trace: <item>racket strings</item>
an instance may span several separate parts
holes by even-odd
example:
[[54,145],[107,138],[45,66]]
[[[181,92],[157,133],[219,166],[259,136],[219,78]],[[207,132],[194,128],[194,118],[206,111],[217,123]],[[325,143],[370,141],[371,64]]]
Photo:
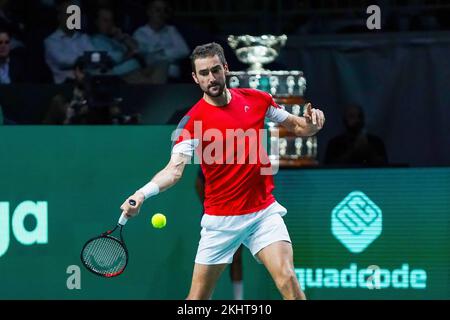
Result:
[[114,274],[123,270],[126,264],[126,249],[117,241],[108,237],[102,237],[93,240],[87,244],[83,252],[83,259],[87,267],[96,272],[105,275]]

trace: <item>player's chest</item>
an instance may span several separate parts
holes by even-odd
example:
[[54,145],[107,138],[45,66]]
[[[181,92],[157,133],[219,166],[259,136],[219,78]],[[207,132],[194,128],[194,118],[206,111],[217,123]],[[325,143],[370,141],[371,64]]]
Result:
[[252,129],[256,130],[263,129],[265,114],[262,108],[249,104],[242,103],[244,104],[237,104],[224,107],[210,108],[206,111],[202,120],[203,130],[218,130],[224,132],[230,129],[235,129],[248,130]]

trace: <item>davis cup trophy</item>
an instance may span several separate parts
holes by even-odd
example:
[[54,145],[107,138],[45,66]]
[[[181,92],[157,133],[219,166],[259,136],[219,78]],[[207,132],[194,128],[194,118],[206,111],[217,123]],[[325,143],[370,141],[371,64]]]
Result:
[[[302,115],[305,103],[304,94],[306,87],[306,82],[302,71],[272,71],[264,69],[263,65],[274,61],[278,56],[280,50],[285,44],[287,39],[286,35],[277,36],[271,35],[254,36],[246,35],[237,36],[231,35],[227,39],[231,48],[235,50],[238,60],[251,66],[245,71],[232,71],[227,74],[227,84],[229,88],[253,88],[268,92],[280,106],[295,115]],[[266,122],[270,137],[269,157],[273,165],[276,161],[280,167],[295,167],[317,165],[317,137],[296,137],[284,128],[273,122]]]

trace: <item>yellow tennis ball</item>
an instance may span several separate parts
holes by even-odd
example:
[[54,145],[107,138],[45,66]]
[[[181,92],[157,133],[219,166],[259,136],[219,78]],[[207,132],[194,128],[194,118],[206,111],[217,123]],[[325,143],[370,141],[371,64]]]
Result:
[[153,216],[151,220],[151,224],[152,222],[153,227],[160,229],[160,228],[164,228],[166,225],[166,218],[163,214],[159,213],[158,213],[154,215]]

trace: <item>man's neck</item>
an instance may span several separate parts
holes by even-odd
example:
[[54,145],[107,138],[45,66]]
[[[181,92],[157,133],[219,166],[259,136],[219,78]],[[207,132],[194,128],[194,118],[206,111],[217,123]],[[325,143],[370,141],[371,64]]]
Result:
[[165,26],[165,24],[155,23],[151,21],[149,21],[148,24],[149,27],[153,30],[157,32],[158,32],[164,28]]
[[362,130],[357,131],[353,131],[347,130],[346,133],[348,137],[353,138],[357,138],[359,136],[364,134]]
[[232,96],[231,97],[231,93],[226,87],[222,93],[223,94],[217,97],[212,97],[204,93],[203,99],[208,103],[215,106],[224,106],[230,103]]
[[7,63],[9,58],[7,57],[2,58],[4,57],[0,58],[0,65],[3,65]]
[[60,25],[59,29],[63,32],[65,36],[70,37],[72,37],[75,33],[75,31],[67,29],[66,27],[61,27]]

